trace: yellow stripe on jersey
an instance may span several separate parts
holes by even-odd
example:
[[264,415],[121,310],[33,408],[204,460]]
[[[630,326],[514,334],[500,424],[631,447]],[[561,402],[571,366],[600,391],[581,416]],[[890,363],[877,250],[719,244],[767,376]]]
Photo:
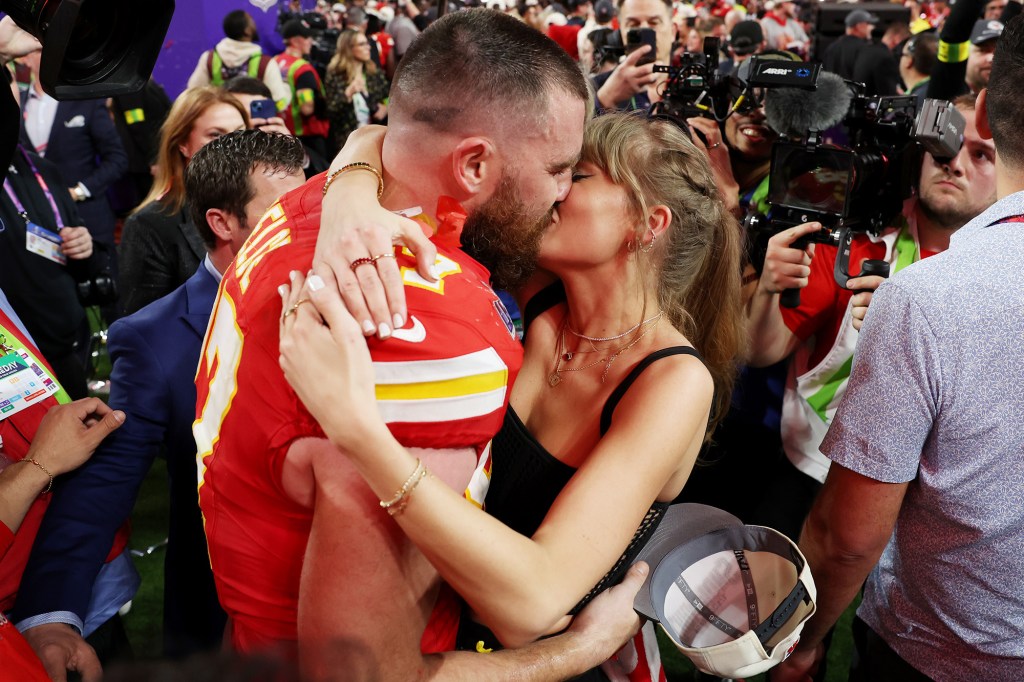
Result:
[[420,382],[397,385],[378,385],[376,389],[376,396],[378,400],[417,400],[444,397],[454,397],[487,392],[497,389],[502,389],[507,385],[508,373],[504,370],[494,372],[475,375],[443,381]]
[[460,420],[487,415],[503,406],[507,390],[508,368],[493,347],[450,358],[416,361],[374,362],[377,400],[383,417],[388,422],[427,423],[443,420]]

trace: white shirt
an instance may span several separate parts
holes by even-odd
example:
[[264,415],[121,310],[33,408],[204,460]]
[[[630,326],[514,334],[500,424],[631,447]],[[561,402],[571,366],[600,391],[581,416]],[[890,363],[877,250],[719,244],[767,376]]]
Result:
[[26,133],[39,155],[44,156],[53,124],[54,124],[58,102],[46,93],[39,94],[34,87],[29,87],[28,96],[23,112]]

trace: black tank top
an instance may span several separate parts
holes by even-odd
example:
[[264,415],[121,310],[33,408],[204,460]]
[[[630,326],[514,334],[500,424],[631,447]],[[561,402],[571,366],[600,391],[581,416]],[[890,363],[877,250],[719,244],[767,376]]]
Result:
[[[507,410],[502,428],[493,440],[491,482],[486,497],[486,508],[489,513],[511,528],[528,537],[534,534],[558,495],[576,471],[550,454],[533,436],[510,406]],[[569,614],[574,615],[597,594],[619,581],[668,507],[668,503],[655,502],[645,517],[625,552],[602,580]],[[692,347],[678,346],[655,351],[638,363],[610,395],[603,408],[600,419],[600,434],[604,436],[610,427],[615,409],[625,393],[635,381],[651,364],[664,357],[683,354],[701,358]]]

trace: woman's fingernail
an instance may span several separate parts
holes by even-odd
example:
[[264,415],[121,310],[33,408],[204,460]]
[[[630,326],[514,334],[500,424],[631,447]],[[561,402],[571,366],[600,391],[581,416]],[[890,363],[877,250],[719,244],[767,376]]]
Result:
[[311,292],[315,292],[323,289],[325,285],[324,282],[320,276],[314,274],[309,277],[307,281],[307,286]]
[[380,339],[388,339],[391,335],[391,330],[387,324],[380,324],[378,328],[378,335]]
[[297,270],[294,270],[290,271],[289,276],[290,280],[294,282],[300,274]]
[[286,285],[281,284],[278,288],[278,292],[281,297],[285,297],[287,289]]
[[436,264],[432,264],[429,268],[429,272],[432,279],[436,280],[440,279],[440,269]]
[[403,317],[399,314],[395,314],[393,317],[394,329],[398,329],[404,326],[404,321]]
[[364,333],[368,335],[372,334],[376,331],[376,327],[372,321],[367,320],[362,323],[362,329]]

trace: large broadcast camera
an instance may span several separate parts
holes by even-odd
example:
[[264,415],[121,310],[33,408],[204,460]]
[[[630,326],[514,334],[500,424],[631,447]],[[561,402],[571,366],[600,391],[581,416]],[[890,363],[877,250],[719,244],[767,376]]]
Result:
[[40,81],[45,91],[59,100],[89,99],[109,97],[138,91],[145,85],[155,64],[174,11],[174,0],[17,0],[0,0],[0,9],[8,14],[19,26],[39,39],[43,46],[40,70]]
[[[762,263],[767,239],[785,228],[809,222],[820,222],[824,229],[794,244],[797,249],[812,241],[838,246],[834,275],[837,283],[845,288],[850,277],[874,274],[888,277],[888,264],[883,261],[864,261],[859,275],[849,273],[850,246],[856,233],[879,234],[892,225],[917,183],[923,150],[940,159],[956,156],[962,144],[965,119],[948,101],[927,99],[919,109],[915,97],[864,97],[858,84],[849,83],[813,64],[753,58],[746,80],[751,95],[757,97],[757,89],[762,89],[768,125],[781,135],[773,147],[767,199],[771,207],[767,215],[748,214],[745,224]],[[784,292],[782,304],[790,308],[799,305],[799,289]],[[825,140],[823,132],[842,123],[836,138]]]

